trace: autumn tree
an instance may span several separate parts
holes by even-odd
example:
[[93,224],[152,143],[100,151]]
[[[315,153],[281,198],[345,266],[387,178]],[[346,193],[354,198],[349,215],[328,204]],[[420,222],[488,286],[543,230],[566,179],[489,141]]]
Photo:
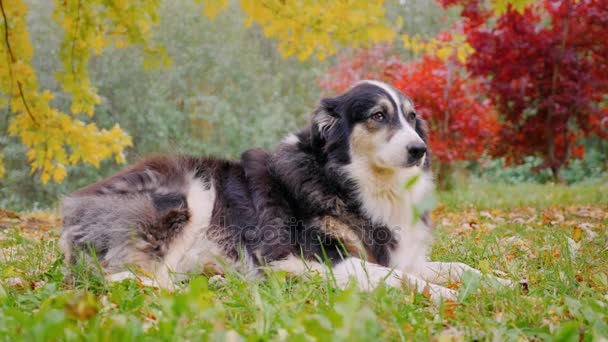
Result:
[[488,88],[488,95],[495,104],[504,124],[499,134],[500,142],[492,152],[494,156],[505,156],[508,162],[520,163],[526,155],[540,155],[544,161],[539,168],[550,168],[556,181],[564,182],[560,170],[573,157],[582,157],[585,147],[578,143],[580,138],[594,133],[606,135],[601,129],[602,121],[605,116],[600,106],[608,90],[608,0],[555,1],[546,0],[537,3],[523,4],[519,9],[507,4],[500,13],[490,10],[483,1],[476,0],[442,1],[446,5],[458,4],[463,6],[462,17],[464,18],[467,41],[474,49],[467,62],[467,69],[474,75],[485,78]]
[[[32,49],[26,21],[28,8],[24,0],[0,0],[0,57],[4,60],[0,65],[0,108],[9,108],[9,134],[17,137],[28,149],[27,156],[33,172],[39,171],[43,184],[52,179],[60,183],[66,174],[66,166],[82,162],[98,166],[101,161],[113,156],[119,162],[124,160],[123,150],[132,143],[130,137],[117,125],[109,129],[100,128],[90,120],[99,101],[96,88],[87,75],[87,66],[92,57],[100,54],[109,44],[119,48],[137,44],[143,52],[145,65],[149,67],[169,65],[171,60],[162,47],[153,44],[150,31],[158,22],[160,0],[55,1],[54,18],[64,31],[63,41],[59,47],[63,68],[57,71],[57,81],[61,84],[63,92],[71,96],[71,108],[62,111],[53,106],[53,95],[49,90],[39,89],[36,70],[31,67]],[[245,25],[259,25],[266,36],[277,41],[279,50],[284,57],[295,56],[300,59],[313,57],[323,59],[336,53],[340,46],[359,46],[394,39],[396,25],[385,18],[384,1],[308,1],[296,3],[291,1],[269,0],[260,1],[242,0],[240,4],[247,17]],[[228,1],[194,0],[201,5],[203,15],[213,18],[227,6]],[[3,171],[0,150],[0,176]]]

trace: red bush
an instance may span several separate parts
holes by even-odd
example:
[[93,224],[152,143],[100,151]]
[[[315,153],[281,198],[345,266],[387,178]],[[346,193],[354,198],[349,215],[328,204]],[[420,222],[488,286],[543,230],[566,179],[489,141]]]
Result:
[[476,160],[489,147],[493,146],[499,126],[490,101],[482,98],[484,92],[481,84],[475,80],[467,77],[454,62],[444,62],[437,58],[426,56],[419,61],[407,64],[394,84],[398,88],[413,99],[420,114],[429,123],[430,131],[430,144],[434,153],[435,162],[448,163],[454,160]]
[[467,60],[467,69],[475,76],[482,77],[487,81],[488,95],[496,106],[504,124],[500,132],[500,142],[491,153],[496,156],[506,156],[508,161],[521,162],[527,155],[541,155],[545,161],[541,167],[550,167],[558,181],[560,178],[560,169],[572,157],[582,157],[585,148],[577,143],[580,138],[594,132],[605,137],[606,133],[601,127],[604,116],[600,107],[608,88],[608,0],[571,0],[557,1],[545,0],[529,7],[522,13],[509,9],[486,26],[487,21],[494,14],[480,6],[479,0],[443,0],[444,4],[460,3],[466,9],[461,13],[466,23],[467,42],[476,50]]

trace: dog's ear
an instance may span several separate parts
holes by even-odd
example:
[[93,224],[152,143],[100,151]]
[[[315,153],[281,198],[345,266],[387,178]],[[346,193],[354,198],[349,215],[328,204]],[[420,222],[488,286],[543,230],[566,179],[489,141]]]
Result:
[[311,124],[311,134],[313,146],[321,146],[328,138],[331,131],[336,125],[340,119],[340,115],[337,111],[338,101],[336,98],[325,98],[320,101],[319,105],[312,115]]

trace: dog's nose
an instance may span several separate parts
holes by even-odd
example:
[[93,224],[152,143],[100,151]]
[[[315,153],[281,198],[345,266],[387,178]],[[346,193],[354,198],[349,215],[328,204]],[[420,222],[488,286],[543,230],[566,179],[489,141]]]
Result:
[[414,143],[407,146],[407,150],[411,159],[416,160],[418,160],[422,158],[425,153],[426,153],[427,149],[426,145],[423,143]]

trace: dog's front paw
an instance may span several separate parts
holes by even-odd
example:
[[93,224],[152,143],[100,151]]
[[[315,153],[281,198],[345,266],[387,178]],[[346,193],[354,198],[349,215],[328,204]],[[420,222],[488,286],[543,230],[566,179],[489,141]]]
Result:
[[516,286],[516,282],[514,282],[508,279],[504,278],[508,274],[504,272],[499,270],[493,270],[493,275],[488,274],[488,276],[495,280],[503,286],[514,288]]
[[448,288],[433,284],[428,284],[426,288],[424,289],[423,294],[424,294],[433,301],[437,303],[442,300],[446,301],[444,300],[456,301],[458,297],[458,292],[454,290]]
[[485,279],[485,283],[491,285],[489,286],[498,287],[502,287],[515,288],[517,284],[517,283],[508,279],[502,278],[487,274],[484,278]]
[[510,280],[502,278],[495,277],[496,280],[502,285],[507,287],[514,288],[516,285],[516,283]]

